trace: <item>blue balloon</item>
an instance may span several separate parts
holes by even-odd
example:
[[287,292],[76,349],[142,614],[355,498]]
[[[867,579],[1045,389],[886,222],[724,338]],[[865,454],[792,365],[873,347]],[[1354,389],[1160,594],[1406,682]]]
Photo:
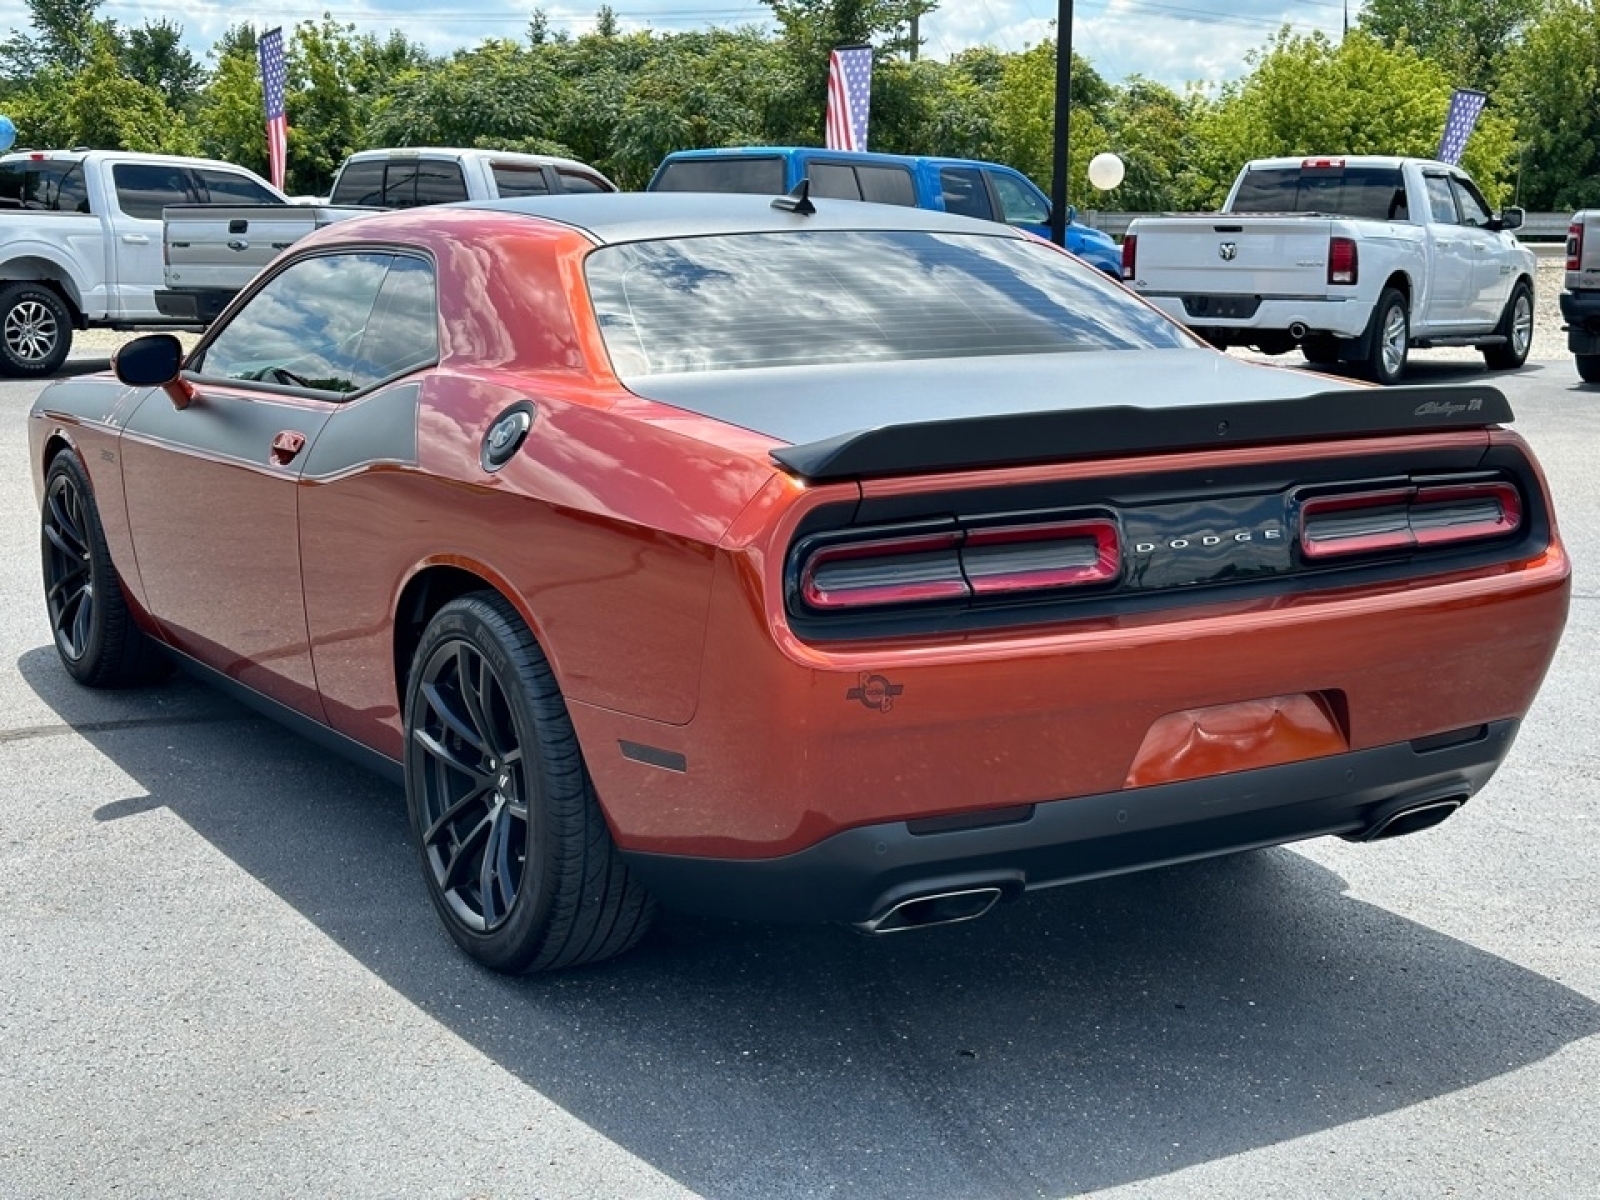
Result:
[[4,115],[0,115],[0,154],[8,151],[15,142],[16,134],[16,127],[10,118]]

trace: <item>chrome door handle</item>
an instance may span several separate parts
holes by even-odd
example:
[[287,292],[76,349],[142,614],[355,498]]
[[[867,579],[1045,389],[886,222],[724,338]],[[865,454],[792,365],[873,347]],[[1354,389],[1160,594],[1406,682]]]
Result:
[[121,239],[125,244],[142,245],[149,244],[150,239],[147,235],[126,233],[121,235]]

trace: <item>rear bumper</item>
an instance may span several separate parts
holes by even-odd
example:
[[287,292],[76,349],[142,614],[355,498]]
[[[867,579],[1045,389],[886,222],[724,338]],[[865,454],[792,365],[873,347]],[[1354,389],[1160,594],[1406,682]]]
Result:
[[1578,354],[1600,354],[1600,291],[1563,291],[1559,297],[1562,315],[1568,327],[1568,351]]
[[[756,920],[870,922],[909,898],[972,888],[992,888],[1011,894],[1330,834],[1359,837],[1395,813],[1420,804],[1475,795],[1505,758],[1519,723],[1506,719],[1461,731],[1455,744],[1406,742],[1267,768],[1025,806],[1008,814],[973,814],[966,829],[957,816],[934,823],[896,821],[849,829],[785,857],[749,860],[628,852],[623,855],[645,885],[669,908]],[[1009,823],[975,825],[1004,817]]]
[[[1226,335],[1240,334],[1230,339],[1239,344],[1249,344],[1251,332],[1284,332],[1296,325],[1303,325],[1309,333],[1320,333],[1343,337],[1358,337],[1366,331],[1373,304],[1357,299],[1324,299],[1308,297],[1213,296],[1139,293],[1174,319],[1190,327],[1202,326]],[[1237,317],[1218,316],[1217,311],[1226,312],[1228,302],[1256,301],[1252,315]]]

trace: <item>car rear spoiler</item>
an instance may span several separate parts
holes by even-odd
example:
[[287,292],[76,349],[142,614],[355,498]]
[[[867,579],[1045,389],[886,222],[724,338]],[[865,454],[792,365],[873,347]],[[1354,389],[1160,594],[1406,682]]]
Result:
[[1348,389],[1289,399],[1159,408],[1119,406],[994,415],[885,426],[771,451],[771,457],[796,476],[815,481],[1018,465],[1255,444],[1488,428],[1514,420],[1510,404],[1498,389],[1484,385]]

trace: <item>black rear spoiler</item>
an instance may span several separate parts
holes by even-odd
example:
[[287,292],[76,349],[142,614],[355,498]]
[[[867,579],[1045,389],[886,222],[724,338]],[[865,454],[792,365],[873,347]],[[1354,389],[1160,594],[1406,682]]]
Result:
[[1245,445],[1398,434],[1479,429],[1511,422],[1515,418],[1503,393],[1488,385],[1351,388],[1291,399],[1155,408],[1120,406],[996,415],[885,426],[771,451],[771,457],[795,475],[815,481],[982,468]]

